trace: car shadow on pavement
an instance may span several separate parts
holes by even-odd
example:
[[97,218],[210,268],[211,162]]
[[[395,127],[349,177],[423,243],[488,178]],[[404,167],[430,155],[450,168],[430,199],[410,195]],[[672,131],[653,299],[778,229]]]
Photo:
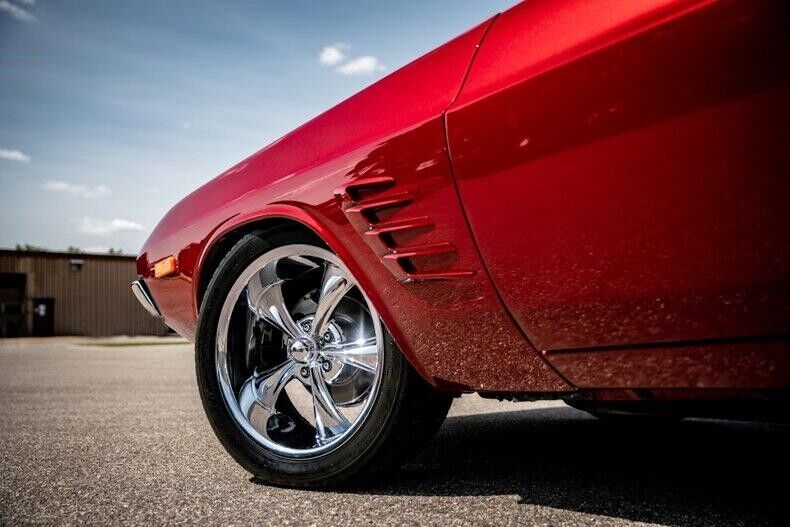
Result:
[[779,509],[788,506],[788,426],[704,420],[686,420],[668,425],[616,424],[597,420],[569,407],[449,417],[434,441],[417,459],[381,483],[349,492],[374,495],[438,496],[513,495],[518,504],[541,506],[632,520],[677,525],[749,525],[778,523],[783,515]]

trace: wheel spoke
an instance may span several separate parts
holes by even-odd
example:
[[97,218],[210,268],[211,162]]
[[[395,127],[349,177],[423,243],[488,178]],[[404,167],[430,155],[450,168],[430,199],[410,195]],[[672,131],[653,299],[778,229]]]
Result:
[[[339,346],[335,348],[324,348],[322,351],[326,356],[343,364],[374,374],[376,370],[378,355],[378,348],[375,344],[371,345],[353,345],[357,343],[352,343],[351,345]],[[372,339],[374,343],[376,339]]]
[[[328,344],[322,350],[335,353],[352,352],[359,355],[366,354],[372,354],[377,352],[376,345],[377,340],[375,336],[366,338],[362,338],[351,341],[344,342],[336,344]],[[375,348],[372,350],[368,348]]]
[[319,264],[318,264],[306,257],[297,255],[294,255],[287,258],[294,262],[302,265],[311,269],[319,267]]
[[342,364],[350,366],[372,374],[374,374],[376,370],[376,366],[367,363],[352,357],[343,355],[338,355],[340,356],[336,356],[337,360]]
[[233,419],[257,446],[285,459],[304,458],[333,451],[368,417],[379,387],[383,356],[381,319],[362,291],[352,291],[359,284],[339,258],[325,249],[302,244],[275,247],[259,256],[242,271],[228,292],[219,315],[215,356],[221,394]]
[[349,280],[345,272],[337,266],[328,262],[325,267],[318,303],[312,324],[311,335],[313,338],[318,339],[326,332],[329,320],[337,305],[344,296],[354,287],[354,283]]
[[316,438],[319,444],[323,444],[332,437],[340,434],[351,426],[348,420],[341,414],[334,401],[324,379],[322,370],[320,364],[310,368],[311,380],[311,389],[313,401],[314,413],[316,429]]
[[271,275],[275,274],[265,269],[251,279],[247,287],[247,301],[250,308],[258,318],[264,320],[294,339],[304,335],[302,328],[294,321],[285,304],[282,290],[283,280]]
[[294,361],[289,360],[278,367],[261,374],[254,374],[245,382],[240,391],[238,399],[239,406],[246,419],[251,420],[253,412],[259,407],[265,412],[265,423],[271,415],[275,413],[275,404],[283,388],[294,376],[297,366]]

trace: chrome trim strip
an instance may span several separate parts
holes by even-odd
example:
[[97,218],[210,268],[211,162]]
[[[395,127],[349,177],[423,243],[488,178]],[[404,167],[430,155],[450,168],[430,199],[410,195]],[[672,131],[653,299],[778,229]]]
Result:
[[142,277],[140,280],[133,281],[131,285],[132,291],[137,299],[152,316],[161,318],[162,316],[148,290]]

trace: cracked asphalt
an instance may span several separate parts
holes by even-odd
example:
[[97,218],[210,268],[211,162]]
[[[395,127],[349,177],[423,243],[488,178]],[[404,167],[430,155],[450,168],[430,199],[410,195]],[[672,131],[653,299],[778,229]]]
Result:
[[38,524],[125,525],[179,524],[270,525],[628,525],[644,523],[676,525],[753,525],[786,524],[790,433],[787,426],[688,419],[672,426],[623,426],[602,422],[559,403],[501,403],[467,395],[455,402],[450,417],[428,449],[404,469],[373,485],[331,492],[299,491],[257,485],[220,447],[203,415],[194,378],[192,348],[189,344],[100,346],[104,342],[68,339],[0,341],[0,525]]

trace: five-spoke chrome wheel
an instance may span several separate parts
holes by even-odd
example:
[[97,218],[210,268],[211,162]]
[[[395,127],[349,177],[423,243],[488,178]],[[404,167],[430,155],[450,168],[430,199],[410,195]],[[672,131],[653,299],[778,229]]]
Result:
[[269,251],[252,262],[235,281],[222,307],[217,328],[216,369],[222,396],[234,420],[257,444],[273,454],[288,458],[309,458],[323,455],[343,444],[365,420],[379,388],[384,349],[381,324],[377,313],[342,261],[329,251],[310,245],[287,245]]

